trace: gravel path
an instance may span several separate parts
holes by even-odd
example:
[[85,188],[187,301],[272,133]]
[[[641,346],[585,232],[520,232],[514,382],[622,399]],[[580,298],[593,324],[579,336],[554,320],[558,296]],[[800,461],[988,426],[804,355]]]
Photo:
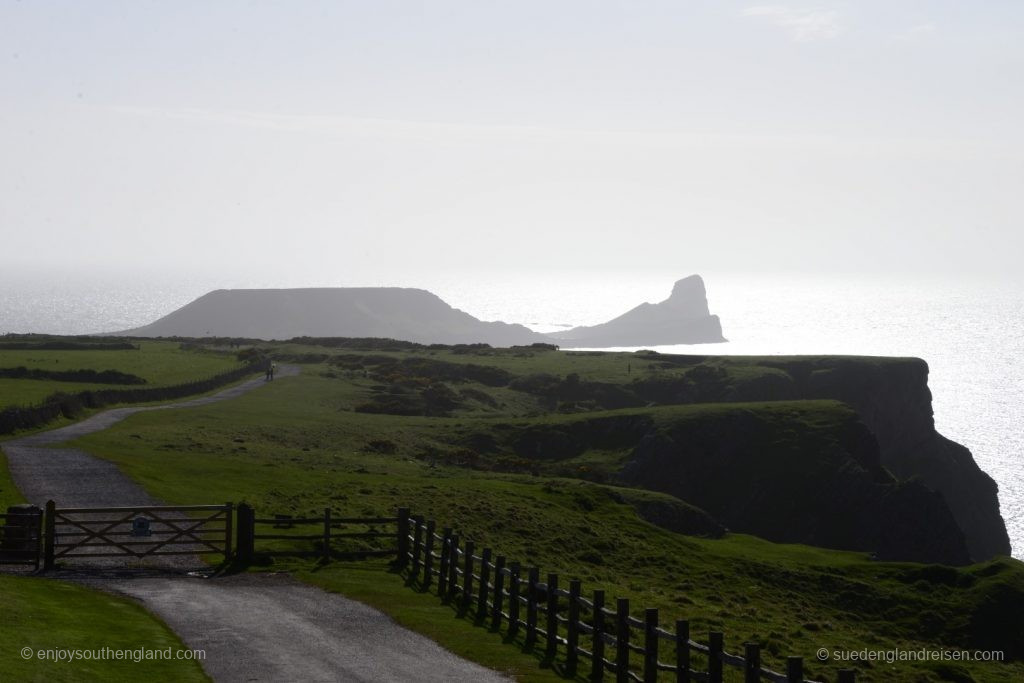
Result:
[[425,637],[402,628],[384,614],[361,603],[294,581],[286,576],[252,574],[215,579],[154,577],[110,582],[107,587],[136,598],[157,614],[179,635],[189,648],[206,650],[205,671],[217,682],[278,681],[347,681],[474,682],[508,681],[497,673],[460,658]]
[[[510,679],[454,655],[427,638],[403,628],[373,608],[277,574],[246,574],[217,577],[208,576],[208,567],[193,557],[168,557],[147,559],[144,570],[137,562],[106,558],[75,561],[88,566],[54,572],[54,576],[131,596],[155,613],[191,648],[205,650],[204,670],[217,683],[319,681],[474,682],[506,681]],[[236,397],[266,384],[263,378],[250,380],[213,395],[167,405],[110,409],[73,425],[2,443],[14,481],[26,499],[42,507],[51,498],[63,507],[162,505],[113,465],[80,450],[50,447],[106,428],[137,412],[199,406]],[[278,378],[299,374],[296,366],[278,366]]]
[[[156,505],[162,504],[149,495],[133,480],[126,476],[112,463],[98,459],[78,449],[58,449],[51,446],[105,429],[136,413],[157,410],[197,407],[237,397],[266,384],[262,377],[244,382],[211,395],[165,405],[115,408],[68,426],[4,442],[0,445],[7,457],[9,469],[14,482],[26,500],[41,507],[51,498],[61,507]],[[277,377],[297,376],[299,369],[295,366],[279,366]]]

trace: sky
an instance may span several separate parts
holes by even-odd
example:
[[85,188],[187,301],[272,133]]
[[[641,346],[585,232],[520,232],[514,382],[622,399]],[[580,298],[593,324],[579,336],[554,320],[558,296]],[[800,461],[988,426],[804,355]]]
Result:
[[270,270],[293,282],[385,284],[416,272],[621,270],[903,273],[1014,273],[1024,240],[1024,2],[886,1],[788,3],[634,0],[287,2],[43,2],[0,0],[0,265],[8,270],[204,270],[228,274]]

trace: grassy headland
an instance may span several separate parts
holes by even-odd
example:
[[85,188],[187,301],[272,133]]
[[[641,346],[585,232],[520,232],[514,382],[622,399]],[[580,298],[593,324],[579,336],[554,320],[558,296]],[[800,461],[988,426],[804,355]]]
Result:
[[[584,581],[585,590],[604,588],[610,596],[630,597],[635,607],[660,607],[663,620],[689,618],[695,635],[723,629],[730,650],[750,640],[763,644],[765,663],[779,670],[787,654],[804,656],[809,676],[832,678],[839,666],[814,660],[816,649],[1003,649],[1011,663],[907,663],[858,665],[861,680],[1014,680],[1024,676],[1021,623],[1024,566],[1007,558],[959,568],[871,560],[868,554],[770,542],[741,533],[710,539],[682,534],[644,520],[651,505],[673,511],[686,503],[669,495],[623,487],[616,477],[633,443],[622,436],[636,420],[667,427],[724,414],[751,415],[766,426],[766,473],[797,445],[815,453],[846,442],[850,408],[831,400],[708,405],[722,399],[739,399],[753,387],[789,399],[786,372],[759,360],[529,350],[339,349],[297,344],[271,347],[280,359],[306,362],[303,374],[229,402],[197,409],[140,414],[77,445],[113,461],[157,497],[176,503],[247,501],[261,513],[307,514],[329,507],[340,513],[377,515],[405,505],[515,560]],[[353,571],[346,565],[280,561],[273,565],[374,604],[461,654],[526,678],[550,676],[536,667],[536,658],[500,644],[502,637],[453,618],[431,598],[404,588],[400,579],[387,571]]]

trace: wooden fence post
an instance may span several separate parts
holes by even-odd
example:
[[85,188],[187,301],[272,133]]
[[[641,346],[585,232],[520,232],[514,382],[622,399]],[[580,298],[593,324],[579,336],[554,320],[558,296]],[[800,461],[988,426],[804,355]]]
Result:
[[443,529],[443,539],[441,543],[441,549],[439,565],[438,590],[438,595],[442,600],[446,599],[448,583],[448,577],[450,569],[450,547],[452,536],[452,530],[449,526]]
[[593,631],[591,680],[598,682],[602,681],[605,669],[604,659],[605,645],[605,616],[604,612],[605,600],[605,594],[603,590],[593,590]]
[[519,562],[513,561],[510,567],[509,598],[509,622],[508,635],[514,637],[518,632],[520,624],[519,613],[520,615],[520,585],[521,587],[520,575],[521,567]]
[[420,516],[415,516],[411,518],[413,529],[412,556],[409,578],[414,581],[419,574],[421,563],[423,544],[423,518]]
[[55,529],[56,523],[55,514],[55,502],[49,499],[45,507],[45,517],[44,560],[43,567],[44,571],[54,570],[55,566]]
[[549,660],[554,660],[557,651],[558,613],[558,575],[554,573],[549,573],[547,579],[546,632],[547,630],[545,656]]
[[224,557],[225,561],[230,561],[234,555],[233,550],[233,536],[234,506],[232,502],[227,502],[225,505],[225,535],[224,544],[225,550]]
[[629,613],[629,598],[619,598],[617,602],[616,623],[616,638],[617,642],[616,653],[616,669],[617,683],[627,683],[629,679],[629,661],[630,657],[629,642],[630,638]]
[[708,668],[708,683],[722,683],[723,665],[722,654],[724,650],[724,635],[720,632],[709,632],[709,639]]
[[569,596],[567,632],[567,645],[566,666],[567,672],[574,676],[578,665],[578,650],[580,607],[581,582],[578,578],[569,581]]
[[478,590],[476,614],[476,620],[481,622],[485,620],[487,616],[487,598],[490,591],[490,567],[492,555],[492,548],[484,548],[481,556],[480,579],[480,584]]
[[495,560],[495,566],[494,587],[491,612],[491,629],[496,631],[500,629],[504,596],[504,575],[506,559],[503,555],[498,555]]
[[676,620],[676,630],[675,651],[677,671],[676,672],[676,683],[690,683],[691,679],[690,672],[690,665],[689,624],[687,620]]
[[644,683],[657,683],[658,671],[657,665],[658,661],[659,640],[657,632],[659,621],[659,613],[657,608],[647,608],[645,612],[644,658]]
[[452,535],[450,543],[448,588],[445,600],[452,601],[457,599],[458,573],[459,545],[459,539],[458,535]]
[[760,659],[760,646],[756,643],[745,643],[744,648],[744,655],[745,663],[744,667],[745,673],[745,683],[759,683],[761,678],[760,673],[761,664]]
[[461,603],[461,611],[468,611],[471,604],[473,592],[473,576],[475,543],[472,541],[466,541],[464,549],[464,560],[463,589]]
[[398,508],[397,538],[397,559],[396,563],[399,568],[406,567],[408,562],[409,542],[409,508]]
[[804,678],[803,669],[803,661],[802,657],[796,657],[792,656],[787,658],[787,679],[788,683],[803,683]]
[[252,561],[254,556],[255,513],[252,507],[248,504],[243,502],[239,504],[236,510],[237,522],[237,556],[240,562],[244,563],[248,563]]
[[331,511],[328,506],[324,511],[323,536],[323,546],[322,557],[325,562],[330,560],[331,528]]
[[527,605],[525,642],[527,646],[531,646],[536,640],[537,610],[537,584],[539,581],[539,568],[532,566],[529,570],[527,582]]
[[424,589],[428,589],[431,584],[433,575],[433,565],[434,559],[433,555],[435,542],[435,531],[436,525],[434,520],[428,520],[426,527],[426,536],[424,558],[424,572],[423,585]]

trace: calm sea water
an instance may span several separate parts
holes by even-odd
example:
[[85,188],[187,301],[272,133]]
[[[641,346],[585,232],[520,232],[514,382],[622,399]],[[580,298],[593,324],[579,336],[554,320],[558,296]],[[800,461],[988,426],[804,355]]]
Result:
[[[862,276],[764,276],[705,274],[711,310],[721,316],[727,344],[651,348],[664,352],[734,354],[844,354],[918,356],[928,361],[936,424],[940,432],[970,449],[981,467],[999,484],[1001,508],[1017,558],[1024,558],[1024,286],[1021,282],[978,279],[887,279]],[[348,281],[339,277],[311,279],[262,274],[239,277],[143,273],[100,276],[0,273],[0,333],[30,331],[72,334],[125,329],[154,320],[214,288],[369,285],[417,286],[433,291],[454,306],[483,319],[523,323],[541,332],[606,321],[643,301],[657,302],[667,297],[674,279],[688,273],[599,274],[411,274],[382,282]]]

